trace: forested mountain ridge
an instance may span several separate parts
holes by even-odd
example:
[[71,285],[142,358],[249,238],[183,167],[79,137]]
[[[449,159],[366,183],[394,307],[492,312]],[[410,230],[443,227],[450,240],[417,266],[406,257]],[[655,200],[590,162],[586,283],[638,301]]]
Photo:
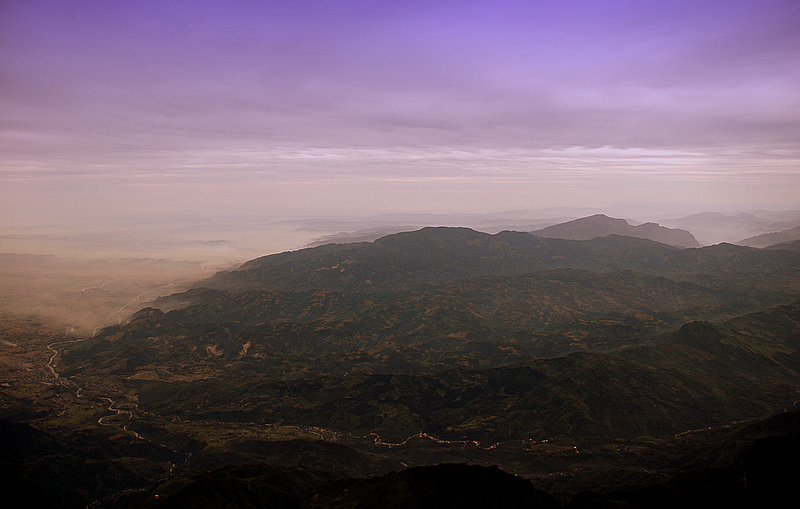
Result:
[[[80,463],[80,443],[89,442],[100,463],[119,460],[137,487],[163,477],[256,462],[259,467],[232,466],[214,473],[169,479],[151,491],[167,499],[181,493],[195,501],[221,498],[248,505],[263,495],[310,504],[312,493],[321,508],[340,500],[369,500],[377,490],[416,485],[417,469],[394,477],[391,470],[447,462],[493,465],[525,477],[581,508],[578,492],[631,485],[652,487],[685,469],[722,465],[734,490],[738,472],[726,444],[751,444],[753,436],[736,435],[747,423],[791,408],[800,391],[800,252],[790,249],[757,249],[728,245],[683,249],[641,239],[614,235],[583,241],[547,239],[513,231],[490,235],[463,228],[429,228],[382,238],[372,243],[329,245],[259,258],[198,283],[193,290],[158,299],[120,324],[97,331],[93,337],[47,344],[48,369],[57,377],[45,406],[57,413],[49,421],[68,426],[65,446],[27,454],[13,448],[9,463],[22,472],[20,480],[63,491],[73,481],[42,479],[41,465]],[[695,486],[675,478],[676,488],[659,487],[678,501]],[[98,466],[98,484],[108,491],[127,483],[107,480]],[[633,507],[649,507],[637,494],[618,495]],[[354,478],[381,475],[385,478],[357,484]],[[157,507],[160,502],[145,497],[139,507]],[[7,404],[26,406],[26,392]],[[247,491],[234,499],[224,494],[231,489]]]
[[[481,440],[544,439],[559,436],[656,436],[755,417],[792,403],[800,386],[800,353],[797,348],[800,331],[800,300],[794,304],[716,324],[695,321],[666,336],[661,344],[624,350],[617,354],[577,353],[549,360],[537,360],[485,370],[451,369],[427,375],[319,375],[296,380],[256,381],[245,379],[169,384],[147,381],[139,389],[141,407],[154,412],[219,419],[273,422],[279,419],[366,434],[372,432],[397,440],[421,431],[449,439]],[[769,322],[780,324],[773,341],[763,343],[750,339]]]
[[430,372],[454,366],[486,367],[585,350],[605,351],[646,341],[648,337],[678,327],[688,320],[727,318],[786,300],[786,293],[743,292],[736,288],[709,288],[698,284],[629,272],[595,273],[570,268],[512,276],[489,276],[423,285],[416,289],[388,294],[369,294],[322,291],[228,293],[220,290],[194,290],[157,301],[173,311],[143,310],[129,324],[107,328],[95,338],[73,347],[64,359],[101,370],[130,375],[153,366],[162,366],[162,377],[173,372],[170,361],[185,374],[225,369],[227,373],[241,370],[292,376],[313,371],[324,373],[399,373]]
[[800,254],[782,250],[766,251],[727,244],[699,248],[681,249],[645,239],[612,235],[584,241],[540,238],[527,233],[506,231],[491,235],[464,228],[448,228],[440,227],[389,235],[371,243],[337,244],[266,256],[252,260],[234,270],[221,272],[194,286],[234,291],[257,290],[327,290],[349,292],[389,292],[412,288],[420,284],[461,279],[484,275],[513,275],[560,268],[574,268],[597,272],[624,270],[676,278],[697,274],[706,274],[718,277],[733,277],[756,273],[768,275],[777,271],[796,270],[800,267]]
[[[791,251],[761,250],[725,245],[696,249],[679,249],[646,240],[614,236],[583,241],[563,241],[510,232],[489,235],[462,228],[429,228],[385,237],[371,244],[333,245],[260,258],[198,284],[207,287],[222,282],[229,290],[199,288],[156,301],[170,312],[149,308],[135,314],[130,323],[105,329],[98,336],[69,348],[64,355],[68,375],[104,374],[151,381],[136,385],[142,407],[155,412],[263,422],[286,421],[363,433],[378,432],[396,437],[422,431],[451,438],[542,438],[559,434],[608,437],[674,433],[682,429],[767,414],[793,398],[798,373],[797,352],[791,325],[800,315],[798,304],[772,309],[773,319],[758,313],[719,324],[709,324],[800,298],[800,254]],[[366,277],[376,278],[382,291],[360,291]],[[291,286],[293,290],[246,290],[250,286]],[[556,264],[593,266],[596,272],[581,268],[544,268]],[[638,266],[644,273],[612,268]]]

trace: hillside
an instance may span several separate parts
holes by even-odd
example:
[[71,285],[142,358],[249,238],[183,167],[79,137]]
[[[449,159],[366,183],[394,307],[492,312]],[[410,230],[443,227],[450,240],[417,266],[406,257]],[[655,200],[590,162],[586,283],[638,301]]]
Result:
[[698,213],[680,218],[660,221],[660,223],[670,227],[691,231],[701,244],[717,244],[723,242],[735,242],[741,239],[763,233],[773,227],[777,221],[749,213],[741,213],[734,215],[729,215],[711,212]]
[[759,250],[727,244],[693,249],[681,249],[645,239],[614,235],[583,241],[544,238],[521,232],[503,232],[491,235],[464,228],[426,228],[416,231],[386,236],[371,243],[334,244],[262,257],[250,261],[231,271],[224,271],[196,284],[196,288],[208,288],[237,292],[252,290],[268,291],[295,290],[376,293],[406,290],[422,284],[493,275],[514,275],[561,268],[571,268],[597,272],[628,270],[644,274],[676,278],[702,274],[734,280],[757,274],[763,288],[779,288],[795,284],[796,274],[787,281],[781,273],[800,269],[800,254],[795,253]]
[[[737,456],[752,447],[757,456],[789,448],[752,442],[781,435],[765,425],[757,430],[746,426],[793,406],[800,384],[800,253],[791,249],[755,249],[727,244],[687,249],[617,234],[583,241],[543,238],[515,231],[489,235],[462,228],[429,228],[385,237],[370,243],[330,245],[258,258],[199,283],[191,290],[157,299],[125,321],[89,336],[64,338],[57,330],[40,336],[15,331],[8,344],[27,346],[10,362],[0,404],[6,413],[36,423],[38,431],[18,422],[8,426],[10,442],[0,442],[3,461],[19,485],[41,493],[55,507],[156,507],[166,500],[210,501],[224,499],[249,508],[269,499],[273,505],[317,502],[319,507],[373,500],[376,493],[428,488],[414,468],[447,463],[501,467],[475,472],[494,481],[544,489],[572,507],[616,500],[635,508],[650,506],[637,490],[657,486],[676,503],[720,494],[698,489],[692,478],[710,482],[706,468],[734,494],[742,465],[757,459]],[[435,490],[443,493],[457,485],[444,478]],[[40,363],[36,377],[25,369],[34,357]],[[21,321],[13,321],[3,330],[20,331]],[[91,459],[92,470],[75,468]],[[398,491],[400,504],[413,503]],[[152,491],[137,491],[162,480]],[[32,446],[20,447],[15,436]]]
[[[798,318],[798,305],[774,309],[790,318],[759,321],[752,315],[719,325],[697,320],[720,320],[800,298],[799,255],[791,251],[765,251],[729,245],[683,250],[646,240],[616,236],[584,241],[551,240],[513,232],[489,235],[466,229],[430,228],[354,245],[331,245],[256,259],[233,271],[219,274],[197,286],[228,286],[227,290],[200,288],[154,302],[168,310],[143,309],[128,324],[107,328],[94,338],[70,346],[63,355],[66,376],[124,376],[138,395],[141,408],[158,414],[265,423],[278,421],[397,438],[423,432],[453,439],[503,440],[553,436],[618,436],[659,435],[766,414],[786,404],[797,384],[796,346],[784,325]],[[549,267],[557,264],[590,266],[600,270]],[[610,269],[633,266],[646,273]],[[357,291],[374,278],[370,291]],[[772,333],[782,326],[780,342]],[[759,393],[758,400],[741,395]]]
[[[362,434],[374,433],[396,441],[422,431],[449,440],[501,441],[515,439],[546,439],[559,436],[580,437],[612,437],[657,436],[765,415],[792,403],[800,380],[800,302],[786,306],[732,320],[719,325],[696,321],[667,336],[662,344],[622,351],[618,354],[579,353],[548,360],[537,360],[486,370],[451,369],[427,375],[316,375],[295,380],[255,381],[246,378],[185,383],[145,382],[138,386],[140,408],[153,412],[205,419],[264,422],[284,421]],[[752,339],[764,334],[765,341]]]
[[791,229],[775,232],[762,234],[744,239],[735,244],[751,247],[763,248],[783,243],[788,243],[800,240],[800,225]]
[[633,226],[623,219],[612,218],[602,214],[598,214],[547,227],[530,233],[539,237],[578,240],[588,240],[598,237],[605,237],[611,235],[619,235],[647,239],[666,244],[681,247],[700,247],[699,243],[689,231],[669,228],[651,222]]
[[[244,291],[235,293],[219,290],[198,289],[154,301],[153,306],[134,315],[130,323],[108,328],[96,336],[71,348],[64,358],[72,366],[91,366],[95,372],[141,376],[158,371],[159,377],[206,376],[223,370],[228,374],[257,372],[263,375],[289,377],[321,373],[409,373],[432,372],[450,367],[486,368],[543,357],[554,357],[577,351],[606,351],[643,342],[650,336],[677,328],[689,320],[720,320],[800,298],[798,271],[788,268],[776,272],[729,275],[725,278],[699,274],[677,280],[625,271],[599,273],[575,269],[558,269],[511,276],[484,276],[419,285],[412,289],[380,294],[323,290],[309,291]],[[745,249],[742,254],[764,256],[770,253]],[[750,255],[751,271],[759,260]],[[724,245],[707,251],[724,251]]]

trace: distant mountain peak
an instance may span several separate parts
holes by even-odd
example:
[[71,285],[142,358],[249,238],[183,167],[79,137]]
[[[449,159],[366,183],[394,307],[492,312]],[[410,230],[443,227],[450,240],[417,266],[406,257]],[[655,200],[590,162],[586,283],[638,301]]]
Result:
[[621,235],[647,239],[679,247],[699,247],[699,243],[691,233],[685,230],[668,228],[651,222],[633,226],[624,219],[612,218],[603,214],[597,214],[590,216],[547,227],[543,229],[531,232],[535,236],[575,240],[589,240],[593,238],[611,235]]
[[739,245],[751,247],[762,248],[784,243],[786,243],[800,240],[800,225],[791,229],[781,231],[765,233],[747,238],[735,243]]

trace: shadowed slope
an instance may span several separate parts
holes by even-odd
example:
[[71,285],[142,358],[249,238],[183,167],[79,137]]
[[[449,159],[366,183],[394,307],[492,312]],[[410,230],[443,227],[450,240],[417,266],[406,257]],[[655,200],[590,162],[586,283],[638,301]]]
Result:
[[648,240],[614,235],[585,241],[547,239],[520,232],[506,232],[490,235],[463,228],[426,228],[418,231],[387,236],[370,243],[331,245],[257,258],[232,271],[221,272],[195,286],[233,291],[260,290],[326,290],[348,292],[388,292],[409,289],[420,284],[461,279],[485,275],[510,275],[562,268],[575,268],[597,272],[624,270],[670,277],[681,277],[693,274],[707,274],[719,277],[739,277],[749,274],[800,269],[800,254],[786,251],[766,251],[729,245],[684,250]]

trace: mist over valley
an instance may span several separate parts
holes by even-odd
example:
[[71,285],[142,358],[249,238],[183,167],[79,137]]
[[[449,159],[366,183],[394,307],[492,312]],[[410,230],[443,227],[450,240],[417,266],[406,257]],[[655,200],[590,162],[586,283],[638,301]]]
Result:
[[800,437],[800,3],[782,0],[627,1],[473,0],[424,2],[195,0],[191,1],[3,0],[0,7],[0,462],[7,503],[45,508],[148,509],[180,507],[246,509],[399,508],[777,508],[796,497]]
[[[202,489],[204,475],[242,496],[334,508],[340,483],[365,483],[349,496],[365,504],[393,474],[459,501],[452,476],[480,475],[472,498],[518,496],[502,483],[531,483],[514,503],[522,507],[578,505],[585,490],[643,507],[653,502],[639,492],[659,485],[673,503],[695,504],[707,498],[766,500],[785,489],[782,483],[752,489],[736,482],[738,463],[769,437],[785,445],[767,454],[785,456],[796,441],[796,404],[800,396],[800,253],[791,241],[762,249],[726,244],[687,248],[650,240],[648,234],[685,243],[691,232],[601,215],[591,215],[546,226],[548,219],[471,218],[493,223],[495,234],[464,227],[428,227],[394,233],[409,216],[366,228],[379,219],[337,220],[304,232],[340,242],[301,241],[313,246],[226,264],[215,258],[216,243],[205,243],[210,262],[141,258],[3,254],[2,312],[4,462],[15,467],[18,486],[35,486],[44,503],[63,508],[95,502],[101,506],[143,507],[156,500],[198,499],[211,506],[223,493]],[[713,475],[725,480],[719,487],[698,490],[679,476]],[[101,469],[87,477],[67,467],[90,454]],[[502,227],[513,223],[540,226],[532,234]],[[186,253],[162,244],[162,255],[180,257]],[[261,484],[245,488],[243,475]],[[763,476],[763,463],[747,470]],[[779,229],[791,219],[771,223]]]

